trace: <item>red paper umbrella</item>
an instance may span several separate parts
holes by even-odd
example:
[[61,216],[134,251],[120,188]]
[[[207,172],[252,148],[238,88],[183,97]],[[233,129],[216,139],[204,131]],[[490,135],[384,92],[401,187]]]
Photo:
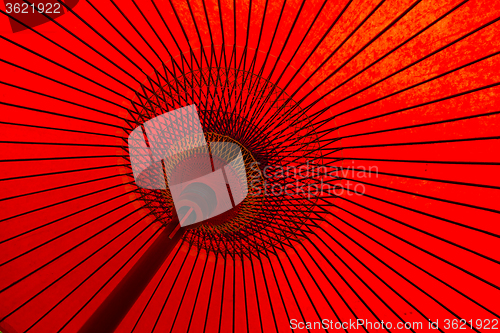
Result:
[[[44,9],[25,17],[6,1],[0,28],[1,175],[0,180],[0,330],[4,332],[221,332],[356,331],[488,330],[499,328],[499,203],[500,198],[498,112],[500,3],[496,1],[368,0],[316,1],[109,1],[58,2],[65,15],[55,16]],[[174,178],[200,173],[203,158],[209,158],[212,174],[230,165],[222,174],[230,208],[213,213],[213,189],[196,184],[176,194]],[[177,196],[208,205],[178,207]],[[188,227],[177,227],[201,218],[205,221]],[[180,152],[174,156],[161,147]],[[189,107],[197,112],[182,113]]]

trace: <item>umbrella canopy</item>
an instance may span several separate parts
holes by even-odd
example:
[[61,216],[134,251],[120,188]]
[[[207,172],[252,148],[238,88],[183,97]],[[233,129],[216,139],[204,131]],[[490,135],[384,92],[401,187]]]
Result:
[[[248,194],[233,210],[185,232],[145,286],[115,331],[121,332],[286,332],[307,327],[310,331],[428,329],[431,322],[445,330],[456,324],[479,331],[498,324],[500,287],[499,216],[499,134],[500,2],[480,0],[424,0],[160,1],[107,1],[60,2],[62,13],[53,16],[44,8],[34,23],[7,6],[0,24],[0,148],[0,331],[5,332],[77,332],[141,259],[176,217],[168,181],[164,189],[145,188],[135,182],[128,137],[150,120],[188,105],[195,105],[204,134],[174,143],[189,148],[197,139],[208,142],[213,160],[226,158],[213,147],[230,144],[240,150],[243,162],[234,173],[247,176]],[[165,159],[160,170],[167,173],[188,158],[195,158],[195,151],[177,159]],[[194,120],[186,118],[175,131],[191,131]]]

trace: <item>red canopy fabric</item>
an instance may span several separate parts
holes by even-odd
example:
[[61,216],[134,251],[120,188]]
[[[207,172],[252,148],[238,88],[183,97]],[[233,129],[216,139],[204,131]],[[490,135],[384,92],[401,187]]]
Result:
[[[206,133],[240,143],[263,168],[326,166],[330,174],[262,177],[282,187],[299,179],[308,188],[329,185],[331,192],[320,194],[303,192],[290,197],[266,193],[253,214],[244,215],[241,229],[227,234],[191,232],[179,243],[119,325],[117,332],[288,332],[311,323],[311,331],[356,330],[341,324],[363,320],[366,325],[355,328],[371,332],[383,320],[386,330],[397,330],[399,323],[408,323],[413,331],[429,330],[429,322],[437,322],[441,330],[463,326],[478,331],[498,327],[500,286],[499,217],[499,58],[500,3],[495,1],[369,0],[315,1],[81,1],[55,20],[14,34],[6,11],[0,21],[0,150],[0,330],[4,332],[77,332],[171,220],[169,196],[136,187],[126,145],[129,132],[152,117],[185,105],[196,104]],[[330,330],[313,325],[326,319]]]

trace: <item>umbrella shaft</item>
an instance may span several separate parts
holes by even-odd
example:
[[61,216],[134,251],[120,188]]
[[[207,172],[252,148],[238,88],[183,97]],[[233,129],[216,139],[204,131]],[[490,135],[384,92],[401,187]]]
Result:
[[115,330],[161,266],[185,232],[185,228],[181,228],[175,232],[171,240],[169,237],[178,224],[173,221],[175,223],[169,223],[136,263],[86,322],[79,331],[79,333],[109,333]]

